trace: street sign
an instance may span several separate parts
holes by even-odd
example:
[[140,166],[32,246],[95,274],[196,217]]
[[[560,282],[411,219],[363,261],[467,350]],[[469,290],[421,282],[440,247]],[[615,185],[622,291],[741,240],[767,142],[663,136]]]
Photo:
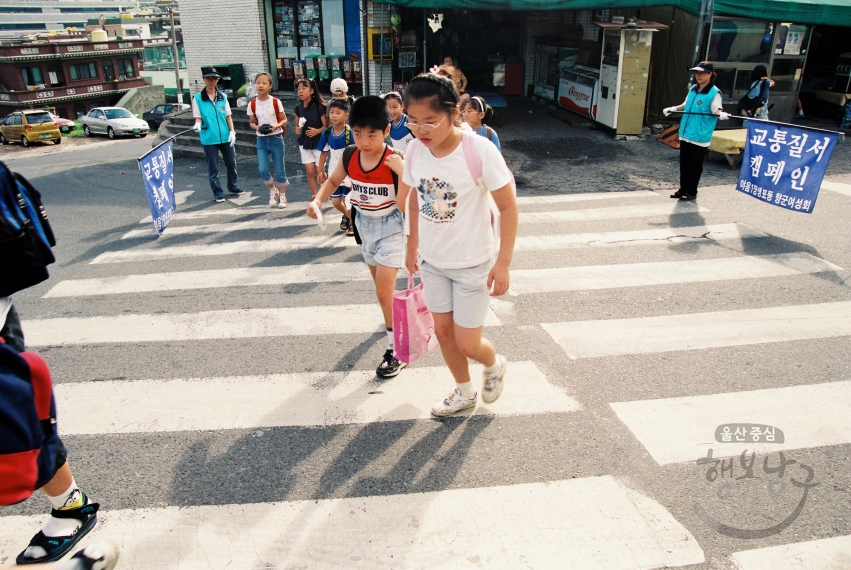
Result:
[[824,175],[839,135],[831,132],[807,130],[787,125],[749,119],[745,150],[737,190],[764,202],[783,208],[799,212],[812,213]]
[[164,232],[176,207],[173,188],[173,166],[172,139],[155,148],[149,153],[138,159],[154,224],[158,236]]

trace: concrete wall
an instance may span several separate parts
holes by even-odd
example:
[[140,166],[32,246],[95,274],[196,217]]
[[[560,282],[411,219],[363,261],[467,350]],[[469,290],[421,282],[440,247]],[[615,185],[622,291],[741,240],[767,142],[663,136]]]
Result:
[[206,0],[180,0],[180,15],[189,79],[188,86],[193,94],[204,89],[200,68],[206,65],[240,63],[244,66],[246,79],[251,75],[262,71],[269,72],[268,52],[264,32],[263,0],[233,0],[229,2],[210,2]]
[[131,89],[123,96],[116,105],[125,108],[131,112],[141,115],[145,112],[150,110],[156,105],[165,103],[164,87],[160,85],[157,85]]

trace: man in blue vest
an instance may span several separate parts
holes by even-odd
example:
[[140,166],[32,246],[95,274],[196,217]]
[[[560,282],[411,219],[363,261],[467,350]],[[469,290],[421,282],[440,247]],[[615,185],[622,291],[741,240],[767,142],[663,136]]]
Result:
[[680,189],[670,196],[681,200],[695,200],[699,181],[702,173],[704,159],[712,138],[718,120],[727,120],[731,116],[723,111],[721,92],[714,82],[716,76],[712,62],[705,61],[690,69],[694,74],[695,84],[691,87],[684,103],[663,110],[664,115],[668,116],[673,112],[683,112],[679,130],[680,154]]
[[200,141],[204,149],[207,162],[210,185],[216,202],[224,202],[225,198],[218,176],[218,156],[220,151],[227,170],[227,182],[228,192],[237,195],[245,194],[237,185],[237,175],[234,145],[236,137],[229,103],[223,92],[217,89],[217,83],[221,76],[211,69],[203,74],[205,89],[195,95],[192,101],[193,115],[195,119],[194,130],[200,134]]

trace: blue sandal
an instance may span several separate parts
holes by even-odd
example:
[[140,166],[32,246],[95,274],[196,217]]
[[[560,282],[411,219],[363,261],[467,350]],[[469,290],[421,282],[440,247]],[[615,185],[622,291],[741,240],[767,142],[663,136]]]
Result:
[[26,549],[17,556],[16,565],[24,565],[59,561],[63,557],[95,526],[97,518],[96,514],[99,508],[99,503],[89,503],[78,508],[63,510],[52,509],[51,513],[52,517],[64,519],[74,518],[82,523],[80,527],[72,536],[46,537],[41,530],[32,538],[28,546],[37,546],[43,548],[46,553],[45,557],[37,558],[25,557]]

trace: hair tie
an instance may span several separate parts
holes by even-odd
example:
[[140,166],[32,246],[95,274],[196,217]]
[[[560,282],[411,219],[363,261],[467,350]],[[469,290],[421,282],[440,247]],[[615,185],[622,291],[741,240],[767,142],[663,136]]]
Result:
[[438,74],[441,72],[440,68],[438,65],[434,65],[430,70],[431,73]]

